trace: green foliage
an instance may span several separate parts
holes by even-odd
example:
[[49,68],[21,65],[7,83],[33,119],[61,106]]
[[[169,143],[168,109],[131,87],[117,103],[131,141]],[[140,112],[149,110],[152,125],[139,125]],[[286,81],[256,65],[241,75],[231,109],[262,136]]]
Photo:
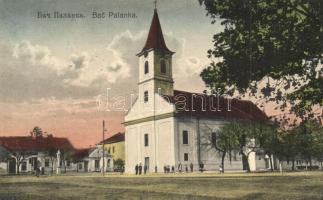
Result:
[[[323,2],[319,0],[247,0],[243,1],[221,0],[199,0],[200,4],[205,6],[207,11],[207,15],[211,17],[213,23],[218,20],[224,28],[224,30],[214,35],[213,40],[214,47],[208,51],[208,58],[221,58],[222,61],[217,63],[213,62],[205,69],[201,72],[201,76],[206,85],[213,90],[220,88],[228,94],[233,94],[233,89],[243,93],[250,91],[256,95],[257,82],[261,81],[264,77],[270,77],[276,81],[280,81],[279,87],[268,81],[267,85],[261,90],[262,94],[261,98],[267,98],[274,101],[291,101],[293,105],[293,110],[300,116],[304,116],[304,113],[311,110],[313,105],[323,105],[323,79],[322,75],[323,69],[317,67],[322,60],[323,52],[323,44],[322,40],[323,30],[323,20],[322,10]],[[294,91],[285,92],[292,88]]]
[[118,160],[114,161],[114,165],[118,167],[124,167],[125,163],[124,160],[120,159],[116,159]]
[[42,137],[43,136],[43,132],[41,128],[37,126],[36,127],[35,126],[31,132],[31,135],[34,137]]

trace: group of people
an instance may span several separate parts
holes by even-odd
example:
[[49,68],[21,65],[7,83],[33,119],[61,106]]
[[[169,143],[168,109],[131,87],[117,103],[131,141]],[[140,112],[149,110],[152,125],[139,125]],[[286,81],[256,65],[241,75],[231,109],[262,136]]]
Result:
[[[144,175],[145,173],[146,175],[148,168],[145,164],[143,167],[141,163],[138,164],[136,164],[135,169],[135,174],[137,175],[141,175],[143,170]],[[165,174],[168,173],[175,173],[175,168],[174,164],[173,166],[168,165],[164,165],[163,169]],[[185,172],[188,173],[189,171],[192,172],[194,171],[194,167],[193,163],[188,164],[190,165],[185,165]],[[177,167],[177,172],[181,173],[184,172],[183,167],[183,166],[180,162]],[[199,165],[199,171],[202,172],[204,171],[204,164],[201,162]],[[155,173],[157,173],[157,166],[155,166]]]
[[138,164],[140,165],[136,164],[135,169],[135,174],[137,175],[141,175],[142,173],[142,169],[143,171],[143,173],[146,174],[148,169],[147,165],[143,165],[145,166],[143,168],[141,163]]

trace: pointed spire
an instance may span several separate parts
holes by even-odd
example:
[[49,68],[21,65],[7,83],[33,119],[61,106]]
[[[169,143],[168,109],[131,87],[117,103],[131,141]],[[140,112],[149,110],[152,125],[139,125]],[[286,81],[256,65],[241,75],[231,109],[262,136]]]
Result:
[[167,47],[165,42],[164,39],[157,11],[156,7],[154,10],[154,15],[151,24],[147,39],[145,44],[142,50],[138,55],[142,55],[144,52],[154,49],[152,50],[157,50],[162,51],[166,53],[170,53],[172,54],[175,52],[170,51]]

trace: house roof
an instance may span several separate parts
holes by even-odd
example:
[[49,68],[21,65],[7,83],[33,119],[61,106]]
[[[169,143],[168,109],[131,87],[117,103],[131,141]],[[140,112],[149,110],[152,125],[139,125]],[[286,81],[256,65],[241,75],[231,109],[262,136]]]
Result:
[[78,159],[79,160],[80,160],[89,156],[90,152],[93,151],[93,148],[84,148],[82,149],[75,149],[74,151],[74,155],[73,153],[74,158]]
[[174,96],[166,95],[163,96],[165,100],[175,105],[176,111],[176,116],[189,116],[205,118],[209,118],[230,119],[243,120],[262,121],[266,121],[268,118],[266,114],[258,108],[255,104],[250,101],[234,99],[231,99],[220,97],[219,98],[214,95],[209,95],[197,93],[193,93],[184,91],[174,90]]
[[[115,143],[123,141],[125,141],[125,134],[121,132],[117,132],[119,133],[115,134],[112,136],[104,140],[104,144],[108,144]],[[101,142],[98,144],[102,144],[102,140]]]
[[44,151],[50,148],[53,148],[63,150],[74,149],[73,146],[67,138],[49,137],[39,137],[35,138],[30,136],[12,136],[10,137],[0,137],[0,145],[10,151]]
[[139,55],[151,49],[158,50],[168,53],[174,53],[168,49],[164,40],[164,39],[161,26],[160,23],[157,11],[155,8],[153,18],[151,24],[146,42],[142,50],[138,55]]

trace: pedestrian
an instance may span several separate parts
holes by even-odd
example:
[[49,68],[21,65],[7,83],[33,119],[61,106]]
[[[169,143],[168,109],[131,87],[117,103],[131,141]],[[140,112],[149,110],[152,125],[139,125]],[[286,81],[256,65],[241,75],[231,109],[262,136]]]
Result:
[[144,165],[144,174],[146,174],[148,168],[147,165]]
[[157,164],[155,167],[155,173],[157,173]]
[[193,162],[192,164],[191,162],[190,167],[191,172],[193,172]]
[[182,171],[182,164],[180,162],[178,165],[178,170],[180,174]]
[[176,172],[175,171],[175,167],[173,165],[171,171],[172,169],[172,173]]
[[138,164],[136,164],[135,169],[135,174],[138,175]]
[[204,170],[204,165],[202,161],[200,164],[200,170],[202,174]]
[[138,169],[139,171],[139,175],[141,175],[142,171],[142,166],[140,162]]
[[185,169],[186,173],[188,173],[188,166],[186,164]]
[[166,175],[166,165],[164,165],[164,172]]

